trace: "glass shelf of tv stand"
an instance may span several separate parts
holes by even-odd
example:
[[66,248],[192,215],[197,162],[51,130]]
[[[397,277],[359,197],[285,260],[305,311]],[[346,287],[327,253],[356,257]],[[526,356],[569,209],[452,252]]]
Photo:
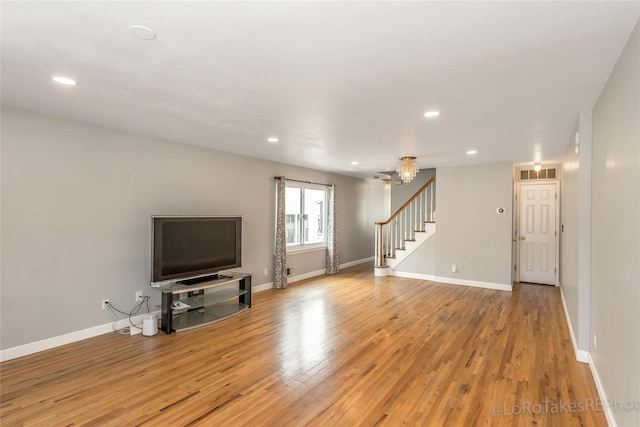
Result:
[[173,330],[180,331],[198,327],[221,320],[225,319],[231,316],[239,313],[249,308],[249,306],[245,304],[237,302],[225,302],[208,306],[200,307],[196,309],[190,309],[187,311],[173,316],[172,321]]
[[183,308],[172,308],[173,315],[176,315],[186,311],[193,310],[204,307],[221,303],[222,302],[245,295],[248,291],[236,288],[225,287],[211,290],[206,290],[202,293],[185,297],[179,294],[179,298],[174,298],[173,303],[177,302],[188,306]]
[[244,273],[231,273],[220,277],[193,284],[174,284],[158,287],[162,291],[161,322],[161,330],[168,334],[201,326],[221,320],[242,312],[251,307],[251,275]]

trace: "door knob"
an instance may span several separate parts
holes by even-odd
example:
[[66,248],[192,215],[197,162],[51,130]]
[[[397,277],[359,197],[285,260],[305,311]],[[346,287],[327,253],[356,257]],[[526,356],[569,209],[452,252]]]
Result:
[[525,240],[525,236],[524,235],[520,237],[521,240]]

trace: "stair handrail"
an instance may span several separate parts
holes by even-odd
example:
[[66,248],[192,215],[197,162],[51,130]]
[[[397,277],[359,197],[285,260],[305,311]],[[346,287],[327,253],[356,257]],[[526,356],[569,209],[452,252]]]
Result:
[[431,184],[436,181],[436,176],[434,176],[426,183],[410,198],[392,215],[386,221],[380,222],[375,222],[374,225],[387,225],[395,218],[406,208]]

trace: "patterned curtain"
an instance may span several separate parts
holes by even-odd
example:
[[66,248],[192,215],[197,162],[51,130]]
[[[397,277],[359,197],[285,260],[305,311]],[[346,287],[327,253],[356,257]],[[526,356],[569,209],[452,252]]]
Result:
[[335,196],[335,185],[331,185],[329,188],[328,197],[328,207],[327,230],[327,245],[326,268],[326,274],[336,274],[339,270],[339,266],[337,244],[336,221]]
[[285,219],[285,196],[286,182],[284,177],[276,177],[276,210],[275,257],[274,280],[273,288],[278,289],[283,289],[287,287],[286,256],[286,242]]

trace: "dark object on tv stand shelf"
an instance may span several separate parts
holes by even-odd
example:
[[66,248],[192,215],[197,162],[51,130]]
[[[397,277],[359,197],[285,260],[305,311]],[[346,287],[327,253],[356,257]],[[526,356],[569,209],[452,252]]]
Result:
[[175,283],[189,286],[198,284],[214,280],[226,278],[233,278],[233,275],[217,274],[200,277],[189,279],[178,281]]

